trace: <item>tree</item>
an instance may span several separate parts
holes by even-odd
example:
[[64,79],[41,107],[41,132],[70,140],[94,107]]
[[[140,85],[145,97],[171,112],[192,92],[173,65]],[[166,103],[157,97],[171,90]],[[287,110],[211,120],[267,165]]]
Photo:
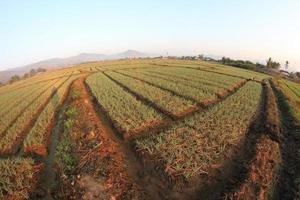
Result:
[[199,55],[198,56],[199,61],[200,60],[204,60],[204,56],[205,55],[201,54]]
[[265,66],[272,68],[272,64],[273,62],[271,56],[267,61],[267,65]]
[[280,64],[280,63],[273,61],[272,60],[271,56],[267,61],[267,65],[266,66],[270,68],[277,69],[279,69],[281,65]]
[[289,66],[289,62],[287,60],[285,63],[285,70],[287,70]]
[[38,68],[37,71],[38,72],[46,72],[46,69],[42,68]]
[[31,69],[30,72],[30,76],[34,76],[36,73],[35,69]]
[[23,77],[25,79],[29,77],[29,74],[27,73],[25,73]]
[[20,77],[18,75],[14,75],[14,77],[13,75],[9,81],[9,83],[13,83],[20,80]]
[[275,69],[279,69],[281,65],[279,64],[281,63],[275,62],[274,61],[272,67]]

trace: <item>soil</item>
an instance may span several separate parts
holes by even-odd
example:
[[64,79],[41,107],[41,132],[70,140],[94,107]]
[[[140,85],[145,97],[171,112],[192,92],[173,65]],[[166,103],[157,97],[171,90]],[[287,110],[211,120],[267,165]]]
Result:
[[265,121],[265,132],[270,134],[270,137],[274,140],[278,142],[282,139],[281,130],[281,125],[278,107],[277,105],[276,98],[272,89],[269,83],[267,82],[263,84],[265,88],[265,93],[267,100],[266,104]]
[[232,181],[228,183],[229,186],[221,196],[220,199],[272,199],[275,195],[275,185],[277,184],[278,174],[281,162],[280,147],[277,140],[280,133],[280,127],[279,114],[272,89],[270,87],[265,81],[263,84],[263,98],[261,112],[256,123],[256,128],[250,131],[248,146],[246,152],[242,153],[243,156],[239,170],[236,173],[236,178]]
[[255,154],[254,158],[250,162],[248,168],[248,176],[243,184],[239,188],[239,189],[231,194],[226,194],[223,199],[250,199],[248,200],[255,199],[261,200],[268,199],[272,199],[272,190],[276,183],[277,179],[277,174],[279,166],[280,160],[280,149],[278,143],[273,141],[266,136],[262,136],[258,141],[256,145]]
[[116,139],[99,118],[94,108],[89,95],[85,87],[84,80],[84,76],[75,81],[71,88],[71,90],[79,91],[79,98],[75,99],[70,99],[68,105],[74,107],[78,110],[78,114],[76,118],[76,124],[71,131],[71,137],[76,146],[75,154],[78,160],[78,164],[71,178],[66,181],[62,181],[63,184],[60,184],[58,198],[67,199],[146,199],[145,193],[135,181],[134,179],[129,176],[129,170],[136,170],[127,168],[131,167],[126,163],[124,154],[125,152],[116,140]]

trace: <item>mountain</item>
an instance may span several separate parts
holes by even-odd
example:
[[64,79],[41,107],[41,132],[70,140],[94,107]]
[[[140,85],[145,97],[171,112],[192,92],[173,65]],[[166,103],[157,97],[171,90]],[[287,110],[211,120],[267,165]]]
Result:
[[36,69],[40,67],[42,68],[51,69],[55,69],[77,64],[88,62],[96,61],[111,60],[129,58],[137,58],[154,57],[158,55],[154,54],[150,54],[137,51],[133,50],[128,50],[123,52],[115,54],[109,55],[101,54],[83,53],[75,56],[64,58],[54,58],[41,61],[27,65],[6,70],[0,72],[0,82],[4,83],[8,81],[12,75],[17,75],[21,76],[25,73],[30,71],[30,69]]
[[126,51],[121,53],[115,54],[108,56],[108,59],[113,59],[130,58],[140,58],[149,57],[153,57],[158,56],[153,54],[143,53],[138,51],[132,50],[128,50]]

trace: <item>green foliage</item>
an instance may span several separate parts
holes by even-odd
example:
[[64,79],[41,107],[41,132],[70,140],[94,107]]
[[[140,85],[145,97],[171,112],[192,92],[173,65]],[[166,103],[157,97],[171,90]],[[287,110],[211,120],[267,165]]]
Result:
[[77,108],[73,106],[69,106],[66,112],[65,113],[68,118],[74,118],[78,113]]
[[64,126],[66,130],[70,130],[75,123],[75,120],[71,119],[67,119],[64,123]]
[[80,95],[80,91],[75,89],[74,88],[71,92],[71,96],[72,100],[74,100],[78,99]]
[[74,106],[69,106],[66,111],[65,114],[67,118],[64,123],[64,126],[66,130],[70,130],[75,123],[76,123],[76,119],[74,118],[78,115],[78,111],[76,107]]
[[228,65],[241,68],[248,69],[252,69],[252,70],[257,68],[264,67],[264,65],[257,63],[256,64],[251,62],[252,61],[234,60],[229,58],[223,57],[219,62],[225,65]]
[[273,61],[272,62],[272,58],[269,58],[267,61],[267,65],[266,66],[270,68],[279,69],[281,65],[280,64],[280,63]]
[[61,140],[57,147],[56,152],[56,156],[55,154],[56,160],[56,164],[61,173],[62,176],[67,176],[72,173],[75,168],[77,164],[77,160],[73,153],[73,149],[76,148],[69,138],[66,133],[65,133],[63,138]]
[[291,81],[280,79],[281,80],[277,80],[273,79],[273,82],[276,86],[284,95],[287,99],[285,102],[291,105],[289,106],[285,106],[287,110],[291,113],[300,121],[300,84]]

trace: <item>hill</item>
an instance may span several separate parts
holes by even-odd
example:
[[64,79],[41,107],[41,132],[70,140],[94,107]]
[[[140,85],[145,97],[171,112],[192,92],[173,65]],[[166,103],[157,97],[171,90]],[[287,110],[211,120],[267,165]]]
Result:
[[8,81],[12,75],[17,75],[21,76],[25,73],[30,71],[30,69],[36,69],[40,67],[42,68],[51,69],[56,69],[61,68],[67,66],[83,63],[88,62],[98,61],[109,60],[115,60],[127,58],[138,58],[153,57],[157,55],[153,54],[145,53],[134,50],[129,50],[115,54],[108,55],[104,54],[86,53],[82,53],[78,55],[70,57],[64,58],[53,58],[41,61],[27,65],[6,70],[0,72],[0,82],[4,83]]

